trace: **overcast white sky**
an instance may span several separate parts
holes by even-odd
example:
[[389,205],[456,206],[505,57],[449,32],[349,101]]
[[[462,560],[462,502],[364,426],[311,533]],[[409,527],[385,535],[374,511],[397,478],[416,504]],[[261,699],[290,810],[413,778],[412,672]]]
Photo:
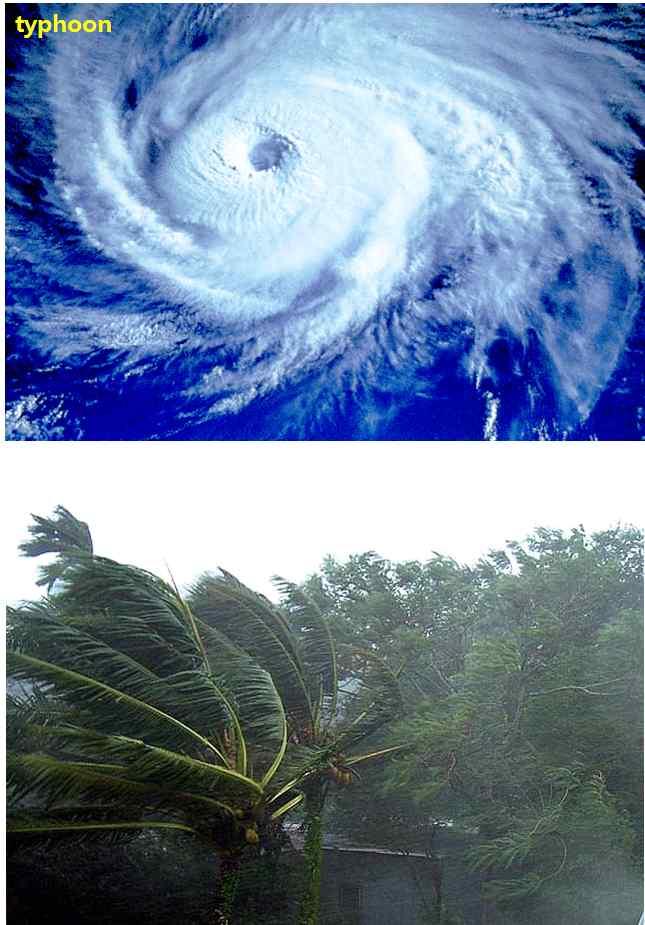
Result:
[[434,549],[468,563],[508,539],[522,538],[536,526],[568,528],[583,523],[589,531],[621,522],[643,525],[642,448],[639,444],[451,444],[325,443],[99,444],[13,443],[4,446],[7,506],[5,512],[5,599],[13,601],[34,596],[37,561],[19,558],[16,546],[25,538],[30,513],[48,514],[58,502],[91,525],[96,552],[164,573],[166,561],[180,584],[186,584],[204,570],[222,565],[256,590],[271,593],[270,577],[277,573],[297,582],[316,569],[328,552],[341,559],[370,548],[391,559],[428,558]]

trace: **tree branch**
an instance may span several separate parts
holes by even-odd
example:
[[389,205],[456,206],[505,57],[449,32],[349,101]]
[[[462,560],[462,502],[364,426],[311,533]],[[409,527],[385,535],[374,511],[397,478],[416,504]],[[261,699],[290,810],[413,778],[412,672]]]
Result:
[[527,696],[532,697],[542,696],[558,692],[567,691],[580,691],[589,695],[600,696],[615,696],[616,694],[602,692],[590,689],[590,687],[599,687],[627,680],[627,678],[619,678],[603,682],[596,682],[588,687],[578,686],[564,686],[544,691],[530,692]]

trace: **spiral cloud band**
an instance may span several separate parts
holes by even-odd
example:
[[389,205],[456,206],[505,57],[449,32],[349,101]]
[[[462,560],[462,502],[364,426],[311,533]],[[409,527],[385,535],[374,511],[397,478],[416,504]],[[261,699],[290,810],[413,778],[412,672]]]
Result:
[[[642,119],[638,8],[616,6],[612,25],[596,7],[346,6],[125,5],[109,7],[112,35],[55,36],[43,47],[21,48],[10,98],[15,147],[10,156],[10,270],[16,383],[9,414],[10,434],[17,438],[443,438],[562,438],[585,424],[620,366],[640,308],[643,199],[636,181]],[[100,19],[108,7],[83,4],[73,17]]]

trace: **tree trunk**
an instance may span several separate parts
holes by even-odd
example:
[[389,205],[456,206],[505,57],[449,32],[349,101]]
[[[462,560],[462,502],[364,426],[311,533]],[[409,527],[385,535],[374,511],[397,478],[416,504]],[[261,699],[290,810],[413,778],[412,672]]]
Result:
[[240,876],[240,860],[239,856],[225,858],[220,858],[219,868],[220,876],[220,885],[221,907],[218,914],[217,925],[232,925],[235,900]]
[[323,786],[317,781],[307,793],[304,825],[305,831],[304,851],[305,869],[305,882],[298,921],[298,925],[318,925],[319,918],[322,856],[323,818],[324,796]]
[[483,878],[480,882],[480,925],[494,925],[496,914],[496,906],[495,901],[486,896],[485,891],[486,883],[492,878],[491,871],[486,871]]

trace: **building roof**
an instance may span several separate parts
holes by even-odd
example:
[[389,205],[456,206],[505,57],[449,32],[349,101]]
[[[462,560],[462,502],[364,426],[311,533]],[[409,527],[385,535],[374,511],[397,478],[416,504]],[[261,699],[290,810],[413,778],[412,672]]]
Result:
[[[331,851],[375,854],[402,857],[413,857],[429,859],[429,855],[424,852],[393,850],[377,846],[363,845],[352,842],[346,837],[332,834],[328,834],[323,837],[323,850]],[[297,851],[302,851],[304,847],[304,831],[298,823],[288,823],[283,827],[290,840],[292,847]]]

